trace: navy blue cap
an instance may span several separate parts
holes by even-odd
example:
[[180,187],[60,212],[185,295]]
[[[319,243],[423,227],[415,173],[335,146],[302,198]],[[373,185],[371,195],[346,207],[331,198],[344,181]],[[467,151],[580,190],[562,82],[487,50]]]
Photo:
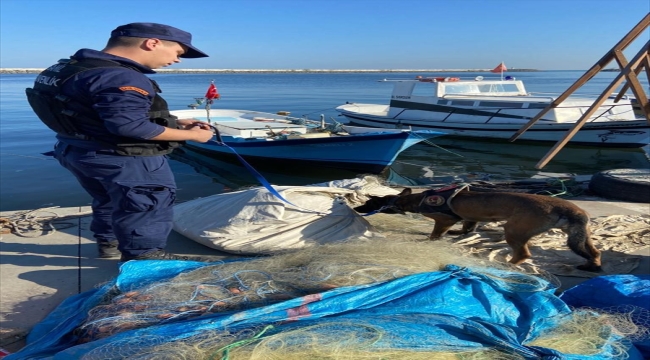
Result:
[[185,45],[188,49],[184,54],[179,57],[184,58],[193,58],[208,57],[208,55],[198,49],[191,44],[192,35],[188,32],[166,25],[154,23],[131,23],[117,27],[111,33],[111,37],[117,37],[124,36],[129,37],[156,38],[162,40],[173,41]]

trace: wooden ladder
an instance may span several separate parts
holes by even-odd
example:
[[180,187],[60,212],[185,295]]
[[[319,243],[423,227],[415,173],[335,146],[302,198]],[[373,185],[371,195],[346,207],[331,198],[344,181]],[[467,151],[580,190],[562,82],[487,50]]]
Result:
[[631,61],[627,61],[622,52],[631,43],[650,26],[650,13],[648,13],[637,25],[570,87],[513,135],[508,141],[513,142],[549,111],[557,106],[565,100],[575,91],[601,71],[614,59],[617,63],[621,71],[610,84],[575,124],[536,165],[536,169],[541,169],[563,148],[610,95],[624,80],[627,80],[614,100],[618,102],[628,90],[632,91],[646,119],[650,125],[650,104],[647,96],[637,77],[644,69],[650,83],[650,40],[645,44]]

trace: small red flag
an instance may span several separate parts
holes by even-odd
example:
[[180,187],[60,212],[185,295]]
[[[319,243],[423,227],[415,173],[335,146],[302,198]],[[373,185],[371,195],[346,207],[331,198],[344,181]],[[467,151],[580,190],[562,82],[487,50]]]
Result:
[[209,100],[215,99],[219,99],[220,98],[220,94],[219,94],[217,89],[213,82],[211,83],[206,93],[205,98]]
[[490,71],[493,73],[501,73],[507,71],[507,69],[504,63],[502,61],[499,65],[492,70]]

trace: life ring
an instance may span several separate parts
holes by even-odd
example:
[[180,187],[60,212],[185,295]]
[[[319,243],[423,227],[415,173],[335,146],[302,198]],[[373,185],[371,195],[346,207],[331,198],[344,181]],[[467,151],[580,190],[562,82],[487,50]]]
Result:
[[593,175],[589,183],[589,190],[598,195],[605,198],[624,201],[633,202],[650,203],[650,169],[613,169],[599,172]]

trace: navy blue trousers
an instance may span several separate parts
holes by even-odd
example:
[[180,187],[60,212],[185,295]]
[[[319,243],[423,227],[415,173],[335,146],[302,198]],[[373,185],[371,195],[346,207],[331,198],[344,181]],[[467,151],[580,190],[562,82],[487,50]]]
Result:
[[93,215],[90,229],[98,242],[118,240],[118,248],[125,256],[135,256],[148,252],[165,248],[168,236],[172,229],[173,207],[176,194],[175,180],[166,156],[122,156],[109,151],[93,151],[58,142],[55,146],[55,158],[76,177],[80,184],[93,199],[92,204]]

